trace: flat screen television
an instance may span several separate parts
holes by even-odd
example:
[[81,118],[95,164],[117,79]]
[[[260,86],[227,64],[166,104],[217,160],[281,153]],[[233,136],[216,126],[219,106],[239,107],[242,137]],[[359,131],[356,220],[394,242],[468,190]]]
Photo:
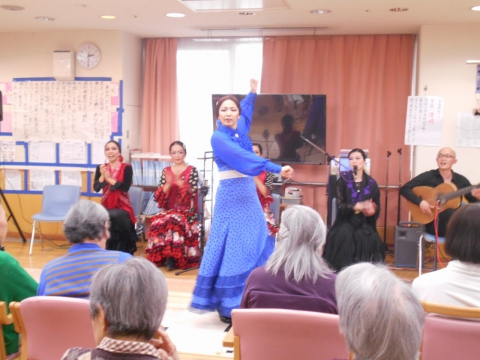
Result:
[[[259,143],[263,150],[263,156],[278,164],[290,164],[294,163],[309,164],[326,164],[325,154],[307,142],[302,137],[308,140],[324,151],[326,147],[326,95],[314,94],[259,94],[255,102],[252,124],[249,135],[253,143]],[[216,102],[226,94],[213,94],[212,98],[214,130],[216,128]],[[241,101],[246,95],[234,95]]]

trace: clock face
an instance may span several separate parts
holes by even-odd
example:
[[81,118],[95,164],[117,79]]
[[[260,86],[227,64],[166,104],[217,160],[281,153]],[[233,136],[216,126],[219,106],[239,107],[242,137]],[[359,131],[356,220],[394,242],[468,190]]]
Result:
[[84,43],[79,49],[77,53],[77,59],[80,65],[88,69],[91,69],[97,66],[100,61],[101,57],[100,50],[96,45],[89,43]]

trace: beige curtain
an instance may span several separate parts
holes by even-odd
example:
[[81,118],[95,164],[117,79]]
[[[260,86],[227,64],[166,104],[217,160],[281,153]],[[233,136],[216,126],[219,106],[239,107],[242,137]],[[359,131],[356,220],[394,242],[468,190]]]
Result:
[[[341,148],[351,149],[356,147],[368,149],[372,163],[370,172],[380,186],[386,184],[387,158],[387,151],[391,151],[389,171],[389,185],[398,185],[400,158],[396,150],[402,149],[402,184],[409,180],[409,147],[404,145],[404,139],[407,98],[411,93],[411,86],[415,35],[359,35],[355,36],[280,37],[269,38],[264,40],[262,80],[261,84],[263,93],[294,93],[305,94],[314,93],[327,95],[327,132],[326,149],[332,155],[338,155]],[[303,165],[294,167],[296,171],[294,179],[298,181],[327,181],[326,167]],[[313,206],[325,217],[326,211],[325,191],[317,189],[314,197],[310,194],[313,190],[306,187],[304,197],[307,205]],[[391,190],[389,194],[388,215],[388,226],[396,224],[397,196],[398,192]],[[377,225],[383,226],[383,210]],[[384,191],[380,202],[384,208]]]
[[177,47],[177,39],[173,38],[163,38],[161,39],[147,39],[145,46],[145,66],[143,100],[142,121],[142,142],[141,146],[143,152],[154,152],[164,154],[169,154],[168,148],[171,142],[179,139],[177,101],[176,59]]

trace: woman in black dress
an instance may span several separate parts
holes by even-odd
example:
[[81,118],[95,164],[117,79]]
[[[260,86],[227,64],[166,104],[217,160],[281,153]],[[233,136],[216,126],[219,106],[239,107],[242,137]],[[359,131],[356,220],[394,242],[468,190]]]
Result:
[[376,221],[379,216],[380,208],[380,194],[377,182],[364,171],[366,156],[365,151],[355,147],[348,155],[351,168],[355,170],[342,175],[338,180],[336,186],[337,208],[337,217],[328,235],[324,256],[334,270],[338,271],[354,263],[361,262],[385,262],[385,250],[376,228]]

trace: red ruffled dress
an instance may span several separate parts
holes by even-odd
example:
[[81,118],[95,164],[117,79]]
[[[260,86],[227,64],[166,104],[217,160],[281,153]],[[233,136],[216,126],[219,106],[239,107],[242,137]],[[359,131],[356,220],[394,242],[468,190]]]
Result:
[[[198,173],[195,167],[189,166],[178,176],[175,175],[170,167],[164,168],[159,186],[155,194],[155,200],[163,211],[154,217],[148,233],[148,243],[145,251],[148,259],[157,266],[163,265],[168,258],[174,258],[175,268],[182,269],[193,267],[199,265],[199,251],[198,247],[199,229],[197,218],[198,208],[196,195],[198,180]],[[173,183],[167,193],[163,193],[163,186],[165,185],[167,177],[174,178],[182,178],[184,185],[180,187]]]
[[278,227],[275,221],[274,214],[270,210],[270,204],[273,203],[273,199],[270,194],[272,189],[272,185],[274,180],[274,174],[266,171],[263,171],[258,177],[261,181],[268,189],[268,195],[264,197],[257,187],[257,193],[264,212],[269,232],[269,235],[275,237],[275,235],[278,231]]

